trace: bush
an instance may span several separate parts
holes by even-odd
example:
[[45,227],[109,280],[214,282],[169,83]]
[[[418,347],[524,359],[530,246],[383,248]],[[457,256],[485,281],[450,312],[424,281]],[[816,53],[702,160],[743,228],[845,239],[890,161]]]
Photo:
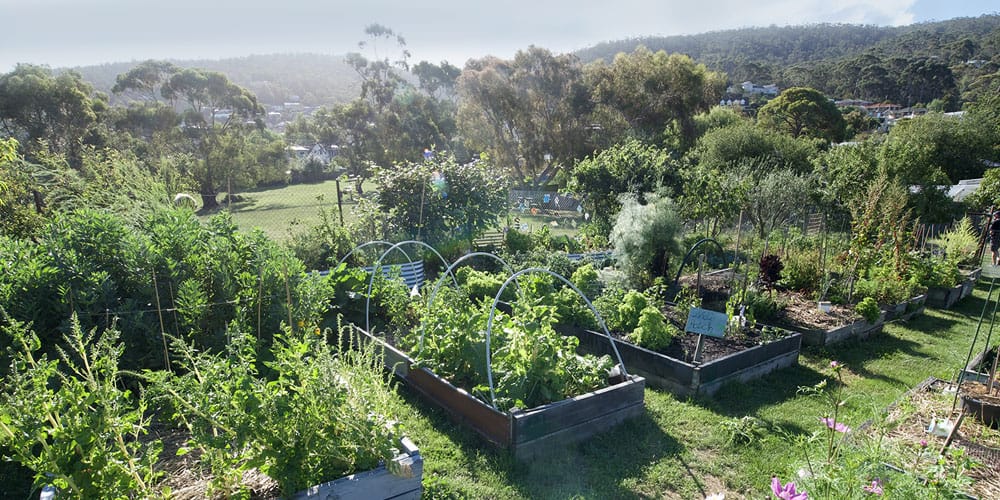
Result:
[[968,217],[963,217],[953,228],[941,235],[940,242],[944,249],[946,258],[951,261],[959,265],[975,265],[975,255],[978,248],[979,240],[973,225]]
[[681,254],[677,237],[680,231],[680,222],[670,198],[647,195],[648,203],[644,205],[634,198],[626,198],[616,220],[610,237],[618,263],[635,287],[647,287],[655,276],[667,276],[670,271],[670,258]]
[[784,262],[784,275],[781,282],[786,288],[807,292],[814,292],[818,290],[823,278],[822,269],[819,260],[819,251],[814,249],[809,251],[792,252],[787,255]]
[[534,247],[534,243],[531,235],[515,229],[509,229],[505,234],[505,245],[507,252],[514,254],[530,252]]
[[855,312],[863,318],[869,323],[875,323],[879,318],[881,311],[878,304],[874,298],[870,297],[865,297],[854,308]]

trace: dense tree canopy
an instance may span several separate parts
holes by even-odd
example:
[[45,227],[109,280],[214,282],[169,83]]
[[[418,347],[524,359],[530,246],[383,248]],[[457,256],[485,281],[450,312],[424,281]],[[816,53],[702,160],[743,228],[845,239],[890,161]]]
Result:
[[809,137],[822,139],[828,142],[838,142],[843,140],[846,132],[846,124],[841,113],[831,100],[815,89],[803,87],[795,87],[784,90],[779,96],[771,100],[760,109],[757,116],[759,123],[766,127],[787,133],[794,137]]
[[100,115],[106,108],[106,101],[95,96],[92,87],[76,72],[66,72],[56,76],[48,68],[20,63],[12,72],[0,76],[0,125],[5,136],[18,138],[30,158],[35,152],[45,149],[65,155],[74,166],[79,166],[81,148],[84,142],[91,138]]
[[556,56],[546,49],[532,47],[517,53],[511,61],[491,57],[469,61],[458,81],[460,101],[459,123],[466,141],[473,149],[489,152],[500,167],[511,172],[516,181],[537,184],[553,176],[558,168],[585,154],[590,133],[588,116],[590,103],[582,79],[582,68],[574,57],[567,55]]
[[618,53],[610,65],[598,61],[587,67],[587,78],[595,102],[617,114],[637,132],[648,139],[659,139],[668,128],[675,127],[685,141],[693,141],[695,133],[692,117],[696,114],[707,110],[718,101],[725,87],[725,78],[722,74],[710,71],[704,65],[695,63],[690,57],[679,54],[668,54],[663,51],[653,52],[641,46],[630,54]]

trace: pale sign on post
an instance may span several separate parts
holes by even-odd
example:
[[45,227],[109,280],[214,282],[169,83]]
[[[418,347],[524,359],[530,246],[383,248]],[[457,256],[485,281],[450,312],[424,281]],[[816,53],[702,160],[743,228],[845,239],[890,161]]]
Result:
[[728,317],[726,314],[699,308],[692,308],[689,313],[685,329],[686,332],[723,338],[728,321]]

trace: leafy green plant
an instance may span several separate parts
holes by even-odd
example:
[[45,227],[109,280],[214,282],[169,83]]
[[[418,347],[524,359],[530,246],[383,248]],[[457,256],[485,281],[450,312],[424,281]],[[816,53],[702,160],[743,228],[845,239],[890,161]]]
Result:
[[620,304],[617,307],[620,331],[630,332],[638,326],[641,312],[649,305],[649,299],[642,293],[635,290],[630,290],[624,294]]
[[940,236],[940,243],[944,249],[946,258],[951,261],[959,265],[975,265],[975,254],[978,248],[979,240],[971,221],[968,217],[963,217],[949,230],[944,233]]
[[819,251],[815,249],[789,252],[783,261],[784,265],[781,284],[789,289],[810,292],[818,291],[823,279],[823,274]]
[[124,348],[115,329],[109,329],[98,335],[95,330],[85,334],[75,316],[70,320],[71,328],[64,338],[66,349],[59,349],[59,360],[49,360],[45,354],[39,356],[41,339],[24,324],[4,314],[2,334],[11,336],[15,345],[10,373],[0,381],[0,444],[11,459],[34,471],[36,488],[51,483],[61,491],[78,498],[128,498],[132,495],[146,498],[157,496],[156,482],[161,473],[153,468],[162,449],[162,442],[143,439],[149,428],[148,400],[145,393],[134,394],[123,388],[118,363]]
[[576,269],[571,276],[570,281],[586,295],[590,299],[596,298],[600,292],[601,285],[598,274],[592,263],[586,263]]
[[688,286],[682,286],[678,292],[674,299],[675,307],[680,322],[686,325],[688,316],[692,308],[700,308],[702,305],[702,298],[697,295],[697,290]]
[[[559,335],[553,327],[561,318],[553,297],[574,295],[577,302],[583,302],[570,289],[564,288],[558,293],[552,291],[551,281],[527,274],[521,288],[523,294],[515,304],[513,315],[496,311],[491,332],[492,366],[486,366],[486,326],[490,303],[484,303],[477,306],[457,292],[448,291],[436,300],[432,307],[424,311],[420,328],[403,337],[403,345],[421,364],[487,402],[491,402],[486,371],[492,369],[497,407],[504,411],[515,407],[528,408],[578,395],[605,386],[612,361],[609,357],[579,356],[575,352],[579,341],[576,337]],[[423,333],[422,345],[419,337]]]
[[640,346],[653,350],[662,350],[669,346],[681,332],[677,327],[667,321],[660,310],[650,305],[641,310],[638,325],[628,336],[628,340]]
[[876,300],[871,297],[866,297],[854,306],[854,311],[869,323],[875,323],[878,319],[881,311]]

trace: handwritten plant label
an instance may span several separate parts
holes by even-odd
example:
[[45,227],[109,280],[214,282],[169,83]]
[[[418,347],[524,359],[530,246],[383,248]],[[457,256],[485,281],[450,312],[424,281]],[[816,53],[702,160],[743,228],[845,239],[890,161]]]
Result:
[[689,313],[685,329],[686,332],[699,334],[723,338],[728,321],[728,317],[726,314],[699,308],[692,308]]

